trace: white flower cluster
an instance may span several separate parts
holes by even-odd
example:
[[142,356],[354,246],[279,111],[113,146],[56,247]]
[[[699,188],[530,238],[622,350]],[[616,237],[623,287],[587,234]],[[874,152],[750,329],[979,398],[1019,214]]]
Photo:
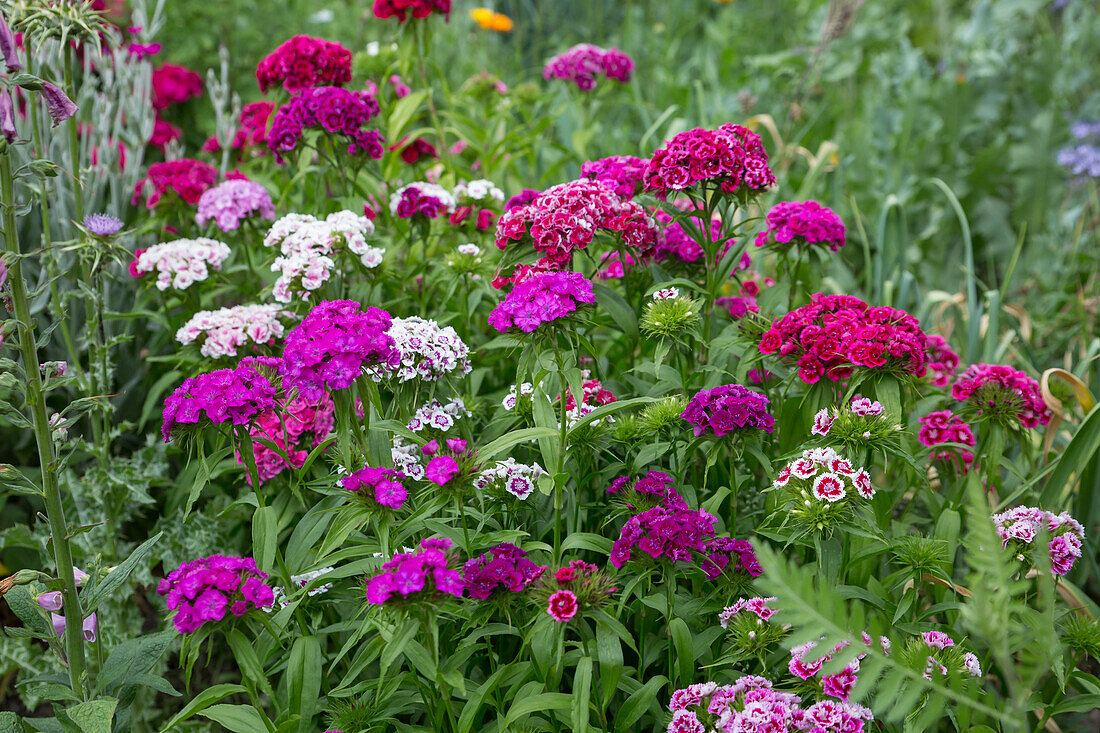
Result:
[[486,179],[478,179],[468,182],[459,182],[454,189],[454,196],[459,199],[466,198],[479,201],[489,197],[499,202],[504,202],[504,192],[491,181]]
[[242,305],[210,311],[199,311],[176,332],[176,340],[181,344],[188,345],[202,338],[200,353],[208,358],[235,357],[239,347],[251,342],[257,345],[263,345],[283,337],[285,328],[280,318],[294,316],[277,304],[259,304],[255,305]]
[[530,465],[518,463],[510,457],[502,461],[499,461],[493,466],[480,472],[474,482],[474,487],[481,491],[494,485],[499,486],[520,500],[524,500],[533,492],[540,477],[547,473],[537,464]]
[[448,213],[453,213],[457,203],[454,195],[444,187],[434,183],[420,181],[408,184],[393,192],[390,197],[389,206],[392,215],[397,216],[398,208],[406,191],[412,190],[418,192],[421,197],[435,198]]
[[669,288],[661,289],[652,294],[652,298],[655,300],[662,300],[675,298],[679,296],[679,290],[673,286]]
[[[297,587],[304,588],[314,580],[334,571],[334,567],[326,567],[298,575],[292,575],[291,580]],[[264,609],[269,612],[277,607],[282,609],[286,604],[287,595],[283,587],[277,586],[273,588],[274,598],[274,605]],[[324,583],[307,591],[307,596],[311,597],[328,592],[333,587],[333,583]]]
[[207,238],[176,240],[172,242],[154,245],[138,255],[134,267],[136,272],[143,274],[155,271],[158,273],[156,284],[157,290],[164,291],[170,287],[180,290],[187,289],[192,283],[206,280],[210,269],[220,270],[222,265],[230,255],[230,248],[225,243]]
[[281,254],[270,267],[280,274],[274,286],[273,295],[278,302],[289,303],[295,294],[304,300],[327,281],[335,270],[335,257],[344,250],[359,257],[361,264],[368,269],[377,268],[382,262],[385,249],[369,246],[366,238],[374,233],[374,225],[370,220],[351,211],[344,210],[330,214],[322,221],[310,215],[290,214],[281,218],[273,224],[263,242],[266,247],[279,247]]
[[506,411],[514,410],[520,397],[527,397],[533,394],[534,388],[532,384],[526,382],[519,385],[512,385],[509,389],[509,393],[502,401],[502,405]]
[[[471,415],[460,398],[456,398],[445,404],[437,400],[432,400],[419,408],[407,425],[407,429],[415,433],[427,430],[446,432],[456,424],[457,420]],[[396,470],[408,478],[414,480],[422,480],[426,471],[420,461],[423,455],[418,445],[399,436],[395,436],[392,443],[391,456]]]
[[459,245],[458,244],[457,250],[460,254],[468,256],[476,256],[480,254],[481,250],[479,246],[471,242]]
[[385,364],[369,367],[366,372],[376,382],[390,377],[400,382],[416,379],[434,381],[452,372],[461,377],[470,372],[469,349],[451,326],[442,327],[435,321],[413,316],[406,318],[394,318],[387,334],[395,340],[395,348],[401,353],[401,362],[396,368]]

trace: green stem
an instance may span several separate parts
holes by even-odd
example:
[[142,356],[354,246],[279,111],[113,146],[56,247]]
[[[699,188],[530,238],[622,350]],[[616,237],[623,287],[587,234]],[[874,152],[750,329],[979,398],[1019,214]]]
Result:
[[672,575],[672,569],[670,566],[665,576],[666,606],[666,627],[668,634],[668,648],[667,652],[668,662],[668,673],[669,687],[670,691],[676,689],[675,672],[675,649],[672,632],[671,622],[673,618],[673,611],[675,600],[675,581]]
[[21,269],[21,254],[15,217],[14,183],[9,150],[0,153],[0,200],[6,249],[13,256],[8,258],[9,278],[13,307],[18,325],[19,348],[23,362],[27,406],[31,409],[42,479],[42,485],[47,517],[50,528],[54,558],[61,584],[66,624],[64,638],[71,688],[82,699],[86,699],[85,680],[85,654],[82,627],[83,617],[76,588],[71,550],[58,478],[52,431],[49,425],[27,292]]
[[[567,382],[562,354],[556,339],[554,343],[555,358],[558,369],[560,385],[560,424],[559,428],[557,462],[554,478],[554,507],[555,511],[554,528],[554,556],[555,564],[560,564],[561,558],[562,521],[564,503],[564,472],[565,456],[568,439],[567,402],[566,396]],[[578,401],[582,397],[574,396],[574,400]]]
[[[76,221],[84,221],[84,202],[82,186],[80,178],[80,163],[79,122],[78,117],[74,115],[68,119],[69,135],[70,158],[72,169],[75,215]],[[67,94],[74,101],[78,98],[73,71],[73,61],[74,49],[66,47],[64,51],[64,82]]]

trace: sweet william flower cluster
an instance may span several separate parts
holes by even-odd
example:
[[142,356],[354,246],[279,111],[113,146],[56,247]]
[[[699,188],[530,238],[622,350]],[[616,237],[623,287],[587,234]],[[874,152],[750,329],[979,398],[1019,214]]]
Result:
[[137,253],[133,265],[133,272],[138,276],[153,272],[157,273],[156,288],[162,292],[171,288],[184,291],[193,284],[208,279],[211,270],[219,271],[232,252],[225,243],[207,238],[183,239],[155,245]]
[[698,392],[692,397],[681,417],[692,425],[696,437],[709,434],[720,438],[732,432],[748,429],[758,429],[769,433],[774,430],[775,418],[767,411],[769,400],[765,395],[736,384],[730,384]]
[[[321,445],[333,429],[335,422],[335,405],[327,393],[316,400],[306,400],[299,396],[278,400],[275,408],[261,413],[249,429],[259,481],[263,483],[282,473],[287,467],[301,468],[307,459],[310,450]],[[277,450],[257,441],[258,438],[273,442]],[[237,450],[237,464],[243,464],[243,457]],[[246,475],[247,482],[252,483],[251,475]]]
[[212,371],[184,380],[164,402],[162,436],[166,443],[179,426],[199,425],[205,422],[216,425],[228,423],[234,425],[246,425],[253,422],[263,413],[275,409],[277,390],[261,369],[246,360],[235,368]]
[[449,191],[438,184],[426,182],[415,182],[406,185],[393,192],[390,197],[389,206],[391,214],[396,217],[410,219],[414,218],[435,219],[446,213],[454,212],[457,203],[454,195]]
[[464,584],[461,574],[449,566],[450,560],[448,553],[454,545],[448,538],[424,539],[419,548],[411,552],[395,554],[392,559],[382,565],[383,572],[370,578],[367,585],[366,595],[368,603],[380,605],[413,597],[428,600],[441,596],[461,597],[464,592]]
[[728,123],[714,130],[695,128],[676,135],[651,156],[645,175],[645,189],[663,198],[701,184],[715,184],[723,193],[745,197],[754,195],[775,185],[776,179],[768,164],[768,156],[759,135],[742,126]]
[[337,43],[304,35],[297,35],[284,42],[258,64],[256,71],[256,78],[261,91],[265,92],[280,85],[286,90],[291,92],[321,85],[338,86],[348,83],[351,79],[351,52]]
[[383,137],[377,130],[364,127],[380,112],[378,102],[369,92],[353,91],[331,86],[309,87],[298,92],[277,111],[267,136],[267,144],[278,160],[282,161],[282,154],[296,149],[307,129],[320,129],[326,134],[343,137],[348,156],[361,153],[377,161],[384,153]]
[[285,332],[283,320],[293,315],[277,304],[238,305],[211,311],[206,310],[195,313],[176,333],[177,342],[184,345],[199,342],[200,353],[207,358],[235,357],[242,348],[271,345],[282,338]]
[[373,223],[367,218],[345,210],[330,214],[322,221],[310,215],[288,214],[274,223],[263,240],[265,247],[279,247],[280,254],[271,265],[272,271],[280,273],[272,292],[275,301],[288,304],[296,297],[306,301],[338,272],[337,262],[345,252],[355,256],[364,268],[373,269],[381,265],[386,250],[369,245],[367,240],[375,231]]
[[518,285],[494,308],[489,317],[489,324],[498,331],[505,332],[514,327],[529,334],[542,326],[559,320],[575,312],[581,307],[596,302],[591,282],[579,273],[550,272],[532,276]]
[[395,367],[386,362],[367,368],[367,372],[376,382],[391,378],[399,383],[412,380],[433,381],[447,376],[462,377],[470,372],[469,349],[451,326],[443,327],[433,320],[413,316],[405,318],[394,318],[387,334],[394,342],[395,347],[400,354],[400,363]]
[[830,209],[815,201],[795,202],[778,203],[766,215],[766,229],[758,234],[754,242],[757,247],[769,246],[775,249],[784,250],[795,245],[825,247],[834,252],[844,245],[846,240],[846,229],[841,219]]
[[380,507],[391,510],[400,509],[405,503],[408,497],[407,489],[400,481],[400,476],[396,470],[385,468],[376,468],[367,466],[340,480],[340,485],[370,507]]
[[213,221],[219,229],[226,232],[238,229],[244,220],[251,218],[271,220],[275,218],[275,208],[269,193],[261,184],[246,180],[234,179],[224,182],[204,192],[199,200],[195,219],[198,226],[204,226],[209,221]]
[[650,160],[633,156],[625,156],[619,155],[592,161],[588,161],[582,164],[581,173],[583,177],[602,182],[614,191],[620,198],[627,200],[632,198],[641,191],[645,171]]
[[598,78],[603,77],[623,83],[630,81],[634,68],[633,58],[617,48],[605,49],[591,44],[583,43],[573,46],[564,52],[553,57],[545,64],[543,74],[544,79],[557,79],[575,84],[580,91],[589,91],[594,88]]
[[1025,428],[1032,428],[1050,423],[1051,413],[1042,396],[1038,382],[1021,371],[1006,366],[980,363],[972,365],[957,378],[951,389],[951,396],[977,410],[979,414],[1009,425]]
[[173,619],[174,627],[182,634],[192,633],[207,623],[222,621],[228,613],[238,617],[252,610],[269,607],[274,603],[273,589],[265,583],[267,575],[260,570],[252,558],[217,555],[213,555],[182,564],[158,584],[157,593],[166,597],[167,608],[176,612]]
[[1051,571],[1057,575],[1065,575],[1071,570],[1077,558],[1081,557],[1084,538],[1084,530],[1081,524],[1066,512],[1057,514],[1034,507],[1020,506],[992,516],[997,534],[1001,537],[1005,550],[1011,546],[1014,553],[1021,559],[1026,557],[1027,548],[1044,530],[1051,538],[1048,547],[1051,560]]
[[215,184],[218,176],[216,168],[206,162],[190,159],[180,159],[155,163],[149,166],[145,176],[135,184],[131,204],[136,205],[144,196],[146,209],[154,209],[170,192],[189,205],[196,205],[204,192]]

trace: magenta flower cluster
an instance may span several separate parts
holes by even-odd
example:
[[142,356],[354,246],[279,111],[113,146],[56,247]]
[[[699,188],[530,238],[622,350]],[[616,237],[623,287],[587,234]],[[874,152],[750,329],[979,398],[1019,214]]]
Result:
[[400,483],[398,471],[388,468],[377,468],[368,466],[340,479],[341,486],[346,490],[353,493],[368,505],[393,509],[400,509],[405,503],[408,496],[407,489]]
[[701,567],[708,577],[717,578],[730,561],[730,554],[734,551],[731,538],[714,538],[716,517],[703,510],[658,506],[629,518],[613,544],[609,560],[614,567],[620,568],[631,559],[634,547],[654,559],[664,559],[673,563],[679,562],[692,563],[697,555],[701,556]]
[[769,433],[773,432],[776,420],[767,410],[770,400],[763,394],[736,384],[731,384],[700,391],[693,396],[681,416],[685,420],[693,425],[695,438],[709,433],[715,437],[723,437],[731,432],[747,429],[759,429]]
[[605,493],[620,496],[636,495],[638,500],[648,500],[671,509],[688,509],[686,502],[673,484],[673,480],[668,474],[654,470],[649,470],[646,475],[635,480],[630,475],[622,475],[612,481]]
[[361,152],[373,159],[380,159],[384,152],[384,139],[379,131],[365,128],[368,122],[379,114],[380,108],[374,96],[364,91],[350,91],[337,87],[324,86],[303,89],[292,97],[288,103],[278,109],[267,137],[267,144],[280,161],[281,154],[295,149],[306,129],[318,128],[331,135],[340,135],[347,139],[347,151],[350,156]]
[[676,135],[653,154],[645,174],[645,188],[663,198],[699,184],[714,183],[726,194],[736,194],[744,197],[764,190],[776,184],[776,178],[768,164],[768,156],[759,135],[740,125],[725,123],[715,130],[695,128]]
[[826,247],[835,252],[846,243],[846,230],[841,218],[830,209],[813,200],[802,202],[782,202],[774,206],[766,215],[766,229],[758,234],[754,242],[757,247],[770,246],[785,249],[793,244]]
[[594,88],[597,78],[601,76],[624,83],[630,81],[634,68],[634,62],[628,54],[614,47],[606,49],[590,44],[583,43],[573,46],[564,52],[553,57],[545,64],[543,74],[544,79],[557,79],[574,83],[580,91],[588,91]]
[[1044,529],[1052,538],[1049,543],[1052,572],[1057,575],[1065,575],[1071,570],[1077,558],[1082,556],[1084,533],[1083,526],[1066,512],[1057,515],[1036,507],[1020,506],[992,516],[995,528],[1003,543],[1003,549],[1013,544],[1013,551],[1022,558],[1027,548]]
[[131,204],[136,205],[144,196],[146,209],[153,209],[168,193],[174,193],[186,203],[193,206],[198,203],[202,194],[217,181],[217,169],[205,162],[191,159],[179,159],[155,163],[148,168],[146,175],[135,184]]
[[275,208],[270,195],[263,185],[248,180],[235,179],[224,182],[213,188],[206,190],[199,199],[195,219],[198,226],[203,226],[212,219],[220,230],[229,231],[238,229],[242,221],[251,217],[270,220],[275,219]]
[[529,334],[544,324],[552,323],[573,313],[584,305],[594,303],[595,297],[591,282],[579,273],[549,272],[531,276],[516,286],[491,312],[488,321],[498,332],[505,332],[514,327]]
[[[702,261],[705,253],[703,247],[687,230],[703,229],[706,221],[701,214],[690,218],[690,224],[674,219],[672,215],[660,209],[654,209],[654,217],[657,222],[666,226],[657,242],[655,261],[662,262],[669,260],[686,264],[691,264]],[[711,241],[715,241],[721,236],[722,222],[717,219],[711,219],[709,236]],[[720,256],[736,243],[734,238],[730,238],[721,243],[719,250]],[[746,252],[739,264],[739,269],[744,270],[752,263]],[[687,209],[694,208],[689,203]]]
[[[919,419],[920,427],[917,437],[923,446],[930,447],[944,443],[954,443],[974,446],[976,441],[971,428],[965,420],[948,410],[943,410],[931,413]],[[956,448],[930,452],[930,460],[951,461],[961,459],[961,466],[964,473],[969,467],[974,457],[970,451]]]
[[227,611],[238,617],[253,609],[272,607],[274,600],[273,590],[264,582],[267,577],[252,558],[220,555],[216,554],[182,564],[158,584],[157,593],[166,597],[167,609],[177,611],[172,623],[181,634],[193,633],[206,623],[223,620]]
[[256,78],[261,91],[265,92],[269,89],[279,85],[291,92],[320,85],[341,85],[351,81],[351,52],[338,43],[304,35],[297,35],[284,42],[258,64],[256,71]]
[[350,386],[361,373],[364,366],[383,363],[395,368],[400,362],[400,353],[396,350],[393,339],[386,333],[392,322],[387,312],[372,306],[363,311],[359,302],[349,300],[321,301],[287,336],[280,371],[286,391],[296,390],[306,400],[317,400],[328,389],[344,389]]
[[614,191],[621,198],[625,200],[633,198],[641,189],[643,182],[643,176],[650,160],[633,156],[619,155],[592,161],[588,161],[582,164],[581,173],[583,177],[602,182]]
[[424,596],[449,595],[460,598],[465,590],[461,574],[448,566],[448,552],[454,544],[446,538],[423,539],[418,549],[412,552],[395,554],[393,558],[382,566],[383,572],[368,581],[366,595],[368,603],[382,605],[393,599],[404,599],[413,594]]
[[466,562],[463,571],[465,585],[470,598],[481,600],[487,599],[498,589],[513,593],[522,591],[544,574],[548,567],[536,564],[528,558],[525,551],[513,544],[503,543],[493,547],[490,551]]
[[174,431],[181,426],[199,424],[204,418],[214,424],[230,423],[234,425],[243,425],[255,421],[262,413],[275,408],[277,390],[260,369],[249,363],[243,363],[235,368],[217,370],[186,379],[165,401],[163,411],[162,435],[165,442],[169,441]]
[[969,403],[983,413],[989,411],[996,417],[1014,420],[1022,427],[1031,428],[1048,424],[1051,419],[1051,413],[1043,398],[1039,383],[1024,373],[1007,366],[980,363],[971,365],[955,382],[951,389],[952,396],[957,400]]
[[618,234],[624,245],[638,257],[647,258],[655,251],[659,231],[654,220],[640,204],[620,198],[610,186],[604,182],[582,178],[549,188],[527,205],[511,208],[498,219],[495,239],[498,249],[506,249],[510,240],[530,240],[535,250],[544,256],[535,265],[559,270],[569,263],[575,250],[586,248],[600,231]]
[[855,367],[887,370],[922,376],[926,373],[925,336],[916,319],[902,310],[886,307],[871,307],[854,296],[813,294],[810,304],[797,308],[778,319],[762,337],[758,347],[761,354],[777,354],[798,366],[799,379],[808,384],[816,383],[823,376],[832,381],[839,381],[851,377]]

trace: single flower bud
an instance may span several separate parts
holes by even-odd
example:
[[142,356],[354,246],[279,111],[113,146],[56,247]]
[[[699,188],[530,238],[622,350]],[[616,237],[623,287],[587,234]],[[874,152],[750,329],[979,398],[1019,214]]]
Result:
[[61,609],[63,605],[63,600],[61,591],[52,591],[37,596],[36,601],[43,610],[50,611],[57,611]]
[[47,103],[47,109],[54,127],[73,116],[79,108],[61,89],[52,83],[46,82],[42,86],[41,94]]

